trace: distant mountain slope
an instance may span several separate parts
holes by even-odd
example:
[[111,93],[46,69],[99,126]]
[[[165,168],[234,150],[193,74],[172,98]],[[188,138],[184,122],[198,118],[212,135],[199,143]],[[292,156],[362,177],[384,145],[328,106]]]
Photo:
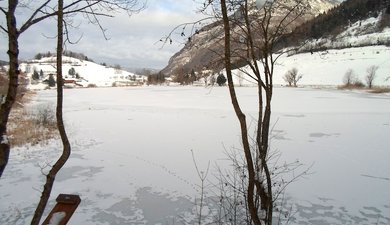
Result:
[[[390,39],[386,38],[363,43],[350,43],[348,40],[354,41],[352,38],[348,39],[345,38],[346,36],[355,37],[382,32],[390,26],[390,0],[346,0],[339,5],[296,28],[294,36],[288,38],[290,39],[289,44],[295,44],[304,42],[308,40],[321,40],[319,41],[314,41],[316,45],[311,45],[309,50],[321,50],[327,48],[338,48],[356,46],[390,44]],[[336,42],[333,46],[324,42]]]
[[384,14],[383,13],[375,17],[371,17],[364,20],[360,20],[345,27],[343,31],[337,34],[316,39],[310,39],[306,40],[306,44],[299,49],[298,52],[309,52],[325,50],[330,49],[337,49],[355,47],[378,45],[390,45],[390,27],[379,28],[383,20]]
[[[213,69],[218,70],[222,68],[222,64],[220,59],[223,52],[223,46],[222,42],[223,34],[223,28],[221,22],[217,21],[200,29],[180,51],[173,55],[169,61],[169,64],[161,71],[163,74],[170,75],[177,73],[188,73],[192,70],[199,71],[206,69]],[[312,17],[333,7],[336,4],[326,0],[309,0],[311,8],[306,18],[301,18],[300,24],[301,23]],[[238,35],[237,31],[232,34]]]

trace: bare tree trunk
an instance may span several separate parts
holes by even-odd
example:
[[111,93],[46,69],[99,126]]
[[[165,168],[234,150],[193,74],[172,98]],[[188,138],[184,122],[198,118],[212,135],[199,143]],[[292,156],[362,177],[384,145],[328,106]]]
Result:
[[8,162],[9,155],[10,151],[10,144],[7,137],[7,126],[10,113],[17,94],[18,80],[19,70],[18,57],[19,53],[18,46],[18,38],[19,34],[16,25],[15,11],[18,4],[18,0],[9,0],[9,6],[8,11],[6,16],[8,32],[8,42],[9,48],[8,52],[9,58],[9,83],[8,90],[5,102],[1,105],[0,112],[0,178],[3,173]]
[[58,9],[57,26],[58,30],[57,49],[57,106],[56,111],[57,123],[57,127],[59,131],[63,145],[63,151],[60,157],[49,172],[46,177],[46,182],[44,186],[44,190],[42,192],[41,197],[30,225],[38,225],[45,209],[51,193],[52,188],[54,184],[55,178],[58,172],[64,165],[68,159],[70,155],[71,151],[71,147],[68,139],[66,133],[63,121],[62,111],[63,105],[63,90],[62,67],[63,38],[63,0],[58,0]]
[[231,71],[232,67],[231,63],[230,34],[230,27],[226,4],[226,0],[221,0],[221,7],[223,19],[224,27],[225,39],[225,59],[224,57],[226,71],[228,82],[229,91],[231,98],[233,107],[235,111],[237,117],[240,123],[241,131],[241,135],[244,152],[247,165],[248,175],[248,191],[247,189],[248,207],[249,211],[252,222],[256,225],[260,225],[261,223],[260,219],[257,212],[257,208],[255,204],[255,185],[256,175],[255,171],[252,157],[248,137],[248,131],[246,121],[246,116],[242,111],[239,105],[235,91]]
[[[16,98],[18,83],[19,68],[18,61],[19,50],[18,41],[19,36],[30,27],[46,19],[57,15],[57,12],[48,4],[54,1],[48,0],[42,1],[40,5],[34,10],[25,22],[21,24],[20,29],[17,28],[15,13],[16,8],[18,7],[19,1],[17,0],[8,0],[8,10],[0,6],[0,13],[2,13],[6,16],[7,28],[0,24],[0,29],[8,34],[8,40],[9,48],[8,52],[9,58],[9,85],[5,103],[1,105],[0,112],[0,179],[8,162],[10,147],[7,136],[7,125],[11,109]],[[139,5],[140,1],[138,0],[114,0],[110,1],[104,0],[76,0],[63,7],[62,13],[68,15],[73,15],[76,13],[81,13],[85,15],[87,19],[94,24],[99,26],[104,36],[104,30],[97,18],[101,16],[108,17],[113,17],[108,13],[98,11],[103,9],[109,12],[119,10],[123,10],[130,14],[131,13],[136,13],[144,9],[144,4]],[[27,2],[25,6],[28,6],[28,0]]]

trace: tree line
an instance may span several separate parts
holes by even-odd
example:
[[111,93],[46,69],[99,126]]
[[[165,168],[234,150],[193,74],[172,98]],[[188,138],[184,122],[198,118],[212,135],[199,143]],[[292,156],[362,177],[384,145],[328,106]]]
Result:
[[[89,57],[82,53],[79,53],[68,50],[64,50],[63,52],[63,56],[65,56],[87,61],[94,62],[93,59],[89,58]],[[46,57],[55,57],[56,55],[56,53],[48,51],[49,52],[43,53],[37,53],[34,57],[34,59],[39,60]]]

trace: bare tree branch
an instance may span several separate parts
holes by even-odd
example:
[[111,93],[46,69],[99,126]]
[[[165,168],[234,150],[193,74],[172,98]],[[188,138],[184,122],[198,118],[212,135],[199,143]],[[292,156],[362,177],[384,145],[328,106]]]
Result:
[[2,7],[0,7],[0,11],[4,13],[5,16],[7,14],[6,10]]
[[55,13],[47,15],[43,17],[37,18],[39,19],[34,19],[39,12],[41,12],[42,9],[47,6],[47,4],[52,0],[46,0],[46,2],[45,2],[33,12],[33,13],[21,27],[19,31],[19,33],[23,33],[26,30],[32,25],[39,22],[40,21],[48,17],[56,15],[55,14]]
[[3,32],[8,33],[8,30],[1,25],[0,24],[0,28]]
[[184,31],[187,26],[191,25],[191,30],[190,34],[186,34],[190,37],[195,34],[194,30],[196,30],[195,27],[196,25],[202,23],[200,22],[206,21],[212,19],[214,19],[214,17],[205,17],[207,18],[203,18],[194,22],[188,22],[180,24],[173,28],[166,36],[161,38],[161,39],[158,41],[163,42],[162,48],[169,42],[171,45],[173,41],[172,34],[175,32],[180,28],[182,29],[181,33],[181,37],[185,35]]

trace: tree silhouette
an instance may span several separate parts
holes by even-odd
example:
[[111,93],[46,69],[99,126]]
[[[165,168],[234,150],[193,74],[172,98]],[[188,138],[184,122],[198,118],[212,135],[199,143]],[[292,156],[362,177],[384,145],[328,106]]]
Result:
[[50,74],[48,79],[48,83],[49,87],[55,87],[56,85],[56,80],[54,79],[54,75],[52,74]]
[[34,80],[39,80],[40,79],[40,75],[39,74],[35,69],[32,76],[33,81]]
[[227,80],[225,76],[221,73],[221,75],[220,73],[217,77],[217,80],[216,81],[219,86],[221,86],[225,85],[225,84]]

